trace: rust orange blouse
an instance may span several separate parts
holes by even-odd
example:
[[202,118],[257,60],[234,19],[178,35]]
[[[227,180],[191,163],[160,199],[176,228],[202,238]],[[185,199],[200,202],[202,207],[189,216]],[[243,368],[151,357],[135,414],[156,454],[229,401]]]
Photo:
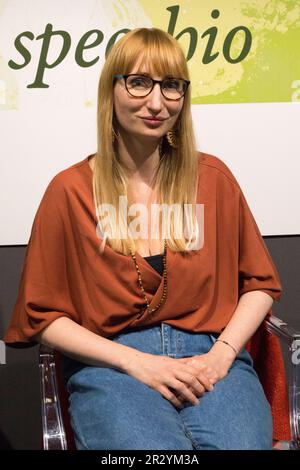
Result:
[[[92,172],[87,157],[57,174],[50,182],[41,201],[34,219],[25,258],[17,297],[10,325],[4,339],[8,343],[23,342],[28,343],[33,342],[33,336],[59,317],[65,316],[104,337],[112,337],[125,329],[156,324],[162,322],[193,332],[220,332],[227,324],[234,312],[240,296],[247,291],[262,290],[275,300],[280,301],[282,288],[278,274],[241,189],[234,176],[222,160],[214,156],[198,152],[200,174],[197,201],[204,204],[204,246],[188,257],[167,248],[168,297],[162,307],[152,314],[145,313],[141,316],[145,303],[138,285],[136,269],[132,257],[115,252],[107,245],[102,256],[97,252],[100,241],[96,232],[97,219],[94,208],[92,186]],[[162,294],[163,278],[143,257],[137,254],[137,261],[142,275],[143,283],[151,308],[157,304]]]

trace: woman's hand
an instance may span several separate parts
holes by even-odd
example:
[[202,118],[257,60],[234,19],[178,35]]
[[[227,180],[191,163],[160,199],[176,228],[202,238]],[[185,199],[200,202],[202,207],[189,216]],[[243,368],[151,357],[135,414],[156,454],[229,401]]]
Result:
[[227,375],[230,368],[236,357],[233,351],[230,350],[227,345],[218,342],[214,344],[214,345],[209,352],[204,354],[190,357],[177,359],[177,361],[181,362],[185,364],[193,366],[197,369],[199,373],[203,374],[204,373],[211,383],[214,384],[223,379]]
[[161,393],[162,396],[168,400],[175,406],[179,408],[183,407],[182,402],[187,400],[196,405],[199,403],[197,397],[201,397],[206,391],[211,391],[213,387],[206,373],[205,373],[193,364],[165,356],[160,356],[136,351],[134,355],[129,358],[126,364],[125,372],[144,383],[153,389]]

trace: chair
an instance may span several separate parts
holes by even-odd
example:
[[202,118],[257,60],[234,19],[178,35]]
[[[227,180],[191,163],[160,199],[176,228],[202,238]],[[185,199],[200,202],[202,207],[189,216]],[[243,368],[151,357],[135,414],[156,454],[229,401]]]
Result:
[[[59,371],[58,362],[60,357],[59,353],[43,345],[40,345],[39,352],[39,363],[41,396],[43,435],[43,446],[44,450],[59,450],[76,449],[68,412],[68,400]],[[291,437],[290,441],[280,441],[274,442],[273,450],[293,450],[300,449],[300,344],[300,333],[293,329],[280,319],[272,315],[265,319],[263,326],[267,333],[277,337],[289,347],[289,360],[291,369],[290,373],[288,387],[290,428]]]
[[291,439],[290,441],[279,441],[274,444],[274,449],[283,450],[300,450],[300,332],[293,328],[276,316],[272,315],[264,322],[267,331],[279,338],[282,343],[288,346],[289,352],[287,365],[290,368],[288,380],[289,415]]
[[42,425],[43,437],[43,450],[61,450],[76,449],[73,433],[68,412],[68,396],[59,370],[60,354],[45,345],[40,344],[39,349],[39,370],[41,397]]

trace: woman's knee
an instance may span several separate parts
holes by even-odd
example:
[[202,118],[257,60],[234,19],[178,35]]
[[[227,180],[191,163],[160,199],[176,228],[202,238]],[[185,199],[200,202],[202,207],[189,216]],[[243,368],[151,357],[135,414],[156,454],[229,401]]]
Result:
[[75,432],[75,440],[77,449],[84,450],[193,450],[194,448],[190,440],[184,435],[175,437],[171,432],[169,436],[142,435],[138,436],[132,431],[127,433],[121,432],[103,432],[99,429],[92,435],[91,433],[87,434]]

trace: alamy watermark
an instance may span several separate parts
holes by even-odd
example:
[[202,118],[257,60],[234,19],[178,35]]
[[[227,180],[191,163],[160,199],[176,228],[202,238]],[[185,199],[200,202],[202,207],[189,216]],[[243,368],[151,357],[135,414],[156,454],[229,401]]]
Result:
[[[135,203],[128,206],[127,196],[119,196],[119,206],[118,213],[113,204],[99,204],[97,210],[101,224],[97,223],[97,234],[100,239],[112,238],[111,230],[108,221],[110,220],[115,227],[117,226],[117,221],[119,221],[119,231],[118,234],[119,239],[127,239],[129,233],[133,239],[170,239],[170,223],[172,215],[174,222],[174,238],[178,239],[183,237],[190,242],[186,250],[198,250],[202,248],[204,244],[204,204],[184,204],[182,209],[182,204],[158,204],[154,203],[150,205],[150,210],[151,226],[149,226],[149,209],[144,203]],[[193,231],[191,222],[194,209],[195,212],[197,232]],[[160,234],[159,221],[161,213],[161,232]],[[126,221],[122,226],[121,220]],[[129,217],[133,219],[127,223]]]
[[4,342],[5,341],[0,340],[0,364],[2,365],[6,364],[6,346]]
[[295,339],[291,345],[292,355],[291,361],[293,365],[298,365],[300,362],[300,337],[299,339]]

